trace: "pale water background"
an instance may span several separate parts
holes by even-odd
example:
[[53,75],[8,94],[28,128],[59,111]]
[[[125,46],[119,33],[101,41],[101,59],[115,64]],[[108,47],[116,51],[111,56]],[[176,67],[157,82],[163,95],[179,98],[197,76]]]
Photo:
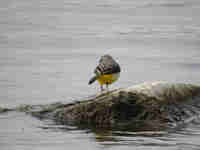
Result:
[[[122,72],[119,81],[112,85],[110,88],[126,87],[148,81],[158,81],[179,82],[200,84],[200,1],[198,0],[7,0],[5,1],[0,1],[0,106],[5,107],[13,107],[23,104],[43,104],[61,101],[67,103],[94,94],[99,91],[99,87],[97,83],[90,86],[87,84],[101,55],[109,53],[121,64]],[[9,112],[0,115],[0,150],[64,150],[68,149],[73,150],[83,149],[92,150],[109,150],[113,149],[118,150],[125,149],[129,150],[136,149],[147,150],[154,149],[165,150],[200,149],[200,124],[197,122],[187,126],[175,133],[171,133],[164,135],[156,134],[147,136],[140,133],[122,133],[114,132],[108,133],[77,129],[73,127],[59,126],[50,121],[39,120],[23,113]]]

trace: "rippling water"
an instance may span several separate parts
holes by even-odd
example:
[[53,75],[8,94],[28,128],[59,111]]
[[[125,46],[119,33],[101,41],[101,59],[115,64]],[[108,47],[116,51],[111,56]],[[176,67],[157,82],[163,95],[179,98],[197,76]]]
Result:
[[[106,53],[113,55],[121,65],[122,69],[121,77],[118,82],[111,86],[111,88],[125,87],[147,81],[153,81],[162,80],[172,82],[182,82],[198,84],[200,73],[198,67],[200,64],[200,21],[199,17],[200,11],[200,0],[194,0],[100,0],[41,0],[39,1],[15,0],[0,1],[0,94],[1,106],[12,107],[22,104],[41,104],[62,101],[69,102],[96,93],[99,89],[97,84],[90,86],[86,85],[91,76],[100,56]],[[147,133],[143,134],[137,133],[116,133],[99,132],[76,129],[73,127],[60,127],[48,121],[41,121],[21,113],[16,113],[0,114],[0,150],[33,149],[78,149],[82,148],[89,149],[152,149],[198,149],[200,145],[198,141],[200,137],[199,124],[193,124],[176,133],[160,134],[156,134]]]

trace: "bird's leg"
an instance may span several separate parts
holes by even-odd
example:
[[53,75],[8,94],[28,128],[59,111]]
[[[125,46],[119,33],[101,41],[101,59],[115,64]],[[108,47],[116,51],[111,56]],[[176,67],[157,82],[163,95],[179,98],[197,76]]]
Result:
[[106,88],[108,92],[109,91],[107,82],[106,84]]
[[101,92],[103,92],[104,88],[103,90],[103,85],[100,85]]

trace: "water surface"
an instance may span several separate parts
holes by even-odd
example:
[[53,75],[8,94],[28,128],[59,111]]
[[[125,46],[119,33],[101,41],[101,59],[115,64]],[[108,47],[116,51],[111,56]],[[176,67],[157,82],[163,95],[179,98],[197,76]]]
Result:
[[[100,90],[98,84],[87,85],[88,81],[91,76],[100,56],[107,53],[111,54],[121,65],[122,71],[119,81],[109,87],[111,88],[126,87],[143,82],[163,80],[161,81],[192,83],[199,84],[200,46],[200,21],[199,17],[200,11],[200,0],[194,0],[100,0],[41,0],[39,1],[15,0],[0,1],[0,94],[1,106],[8,107],[13,107],[23,104],[45,104],[59,101],[70,102],[95,93]],[[0,149],[5,150],[28,149],[64,149],[69,148],[73,150],[82,148],[95,150],[102,149],[157,149],[161,150],[168,149],[176,150],[181,149],[198,149],[199,145],[198,140],[200,138],[199,131],[199,124],[193,124],[176,133],[149,135],[149,136],[138,133],[106,133],[102,132],[98,133],[86,130],[74,129],[75,127],[64,128],[56,125],[48,121],[41,121],[25,114],[12,112],[13,113],[5,113],[0,115]]]

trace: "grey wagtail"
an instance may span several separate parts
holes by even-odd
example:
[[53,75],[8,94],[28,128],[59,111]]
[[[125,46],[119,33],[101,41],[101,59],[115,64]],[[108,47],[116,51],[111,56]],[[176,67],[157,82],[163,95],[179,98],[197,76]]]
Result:
[[98,80],[98,81],[100,85],[101,91],[105,90],[103,89],[103,85],[105,84],[108,90],[108,85],[113,83],[113,82],[117,81],[120,75],[120,71],[121,71],[119,64],[109,55],[105,55],[101,57],[98,65],[95,69],[94,71],[95,75],[96,76],[94,76],[90,79],[88,84],[91,84],[97,80]]

